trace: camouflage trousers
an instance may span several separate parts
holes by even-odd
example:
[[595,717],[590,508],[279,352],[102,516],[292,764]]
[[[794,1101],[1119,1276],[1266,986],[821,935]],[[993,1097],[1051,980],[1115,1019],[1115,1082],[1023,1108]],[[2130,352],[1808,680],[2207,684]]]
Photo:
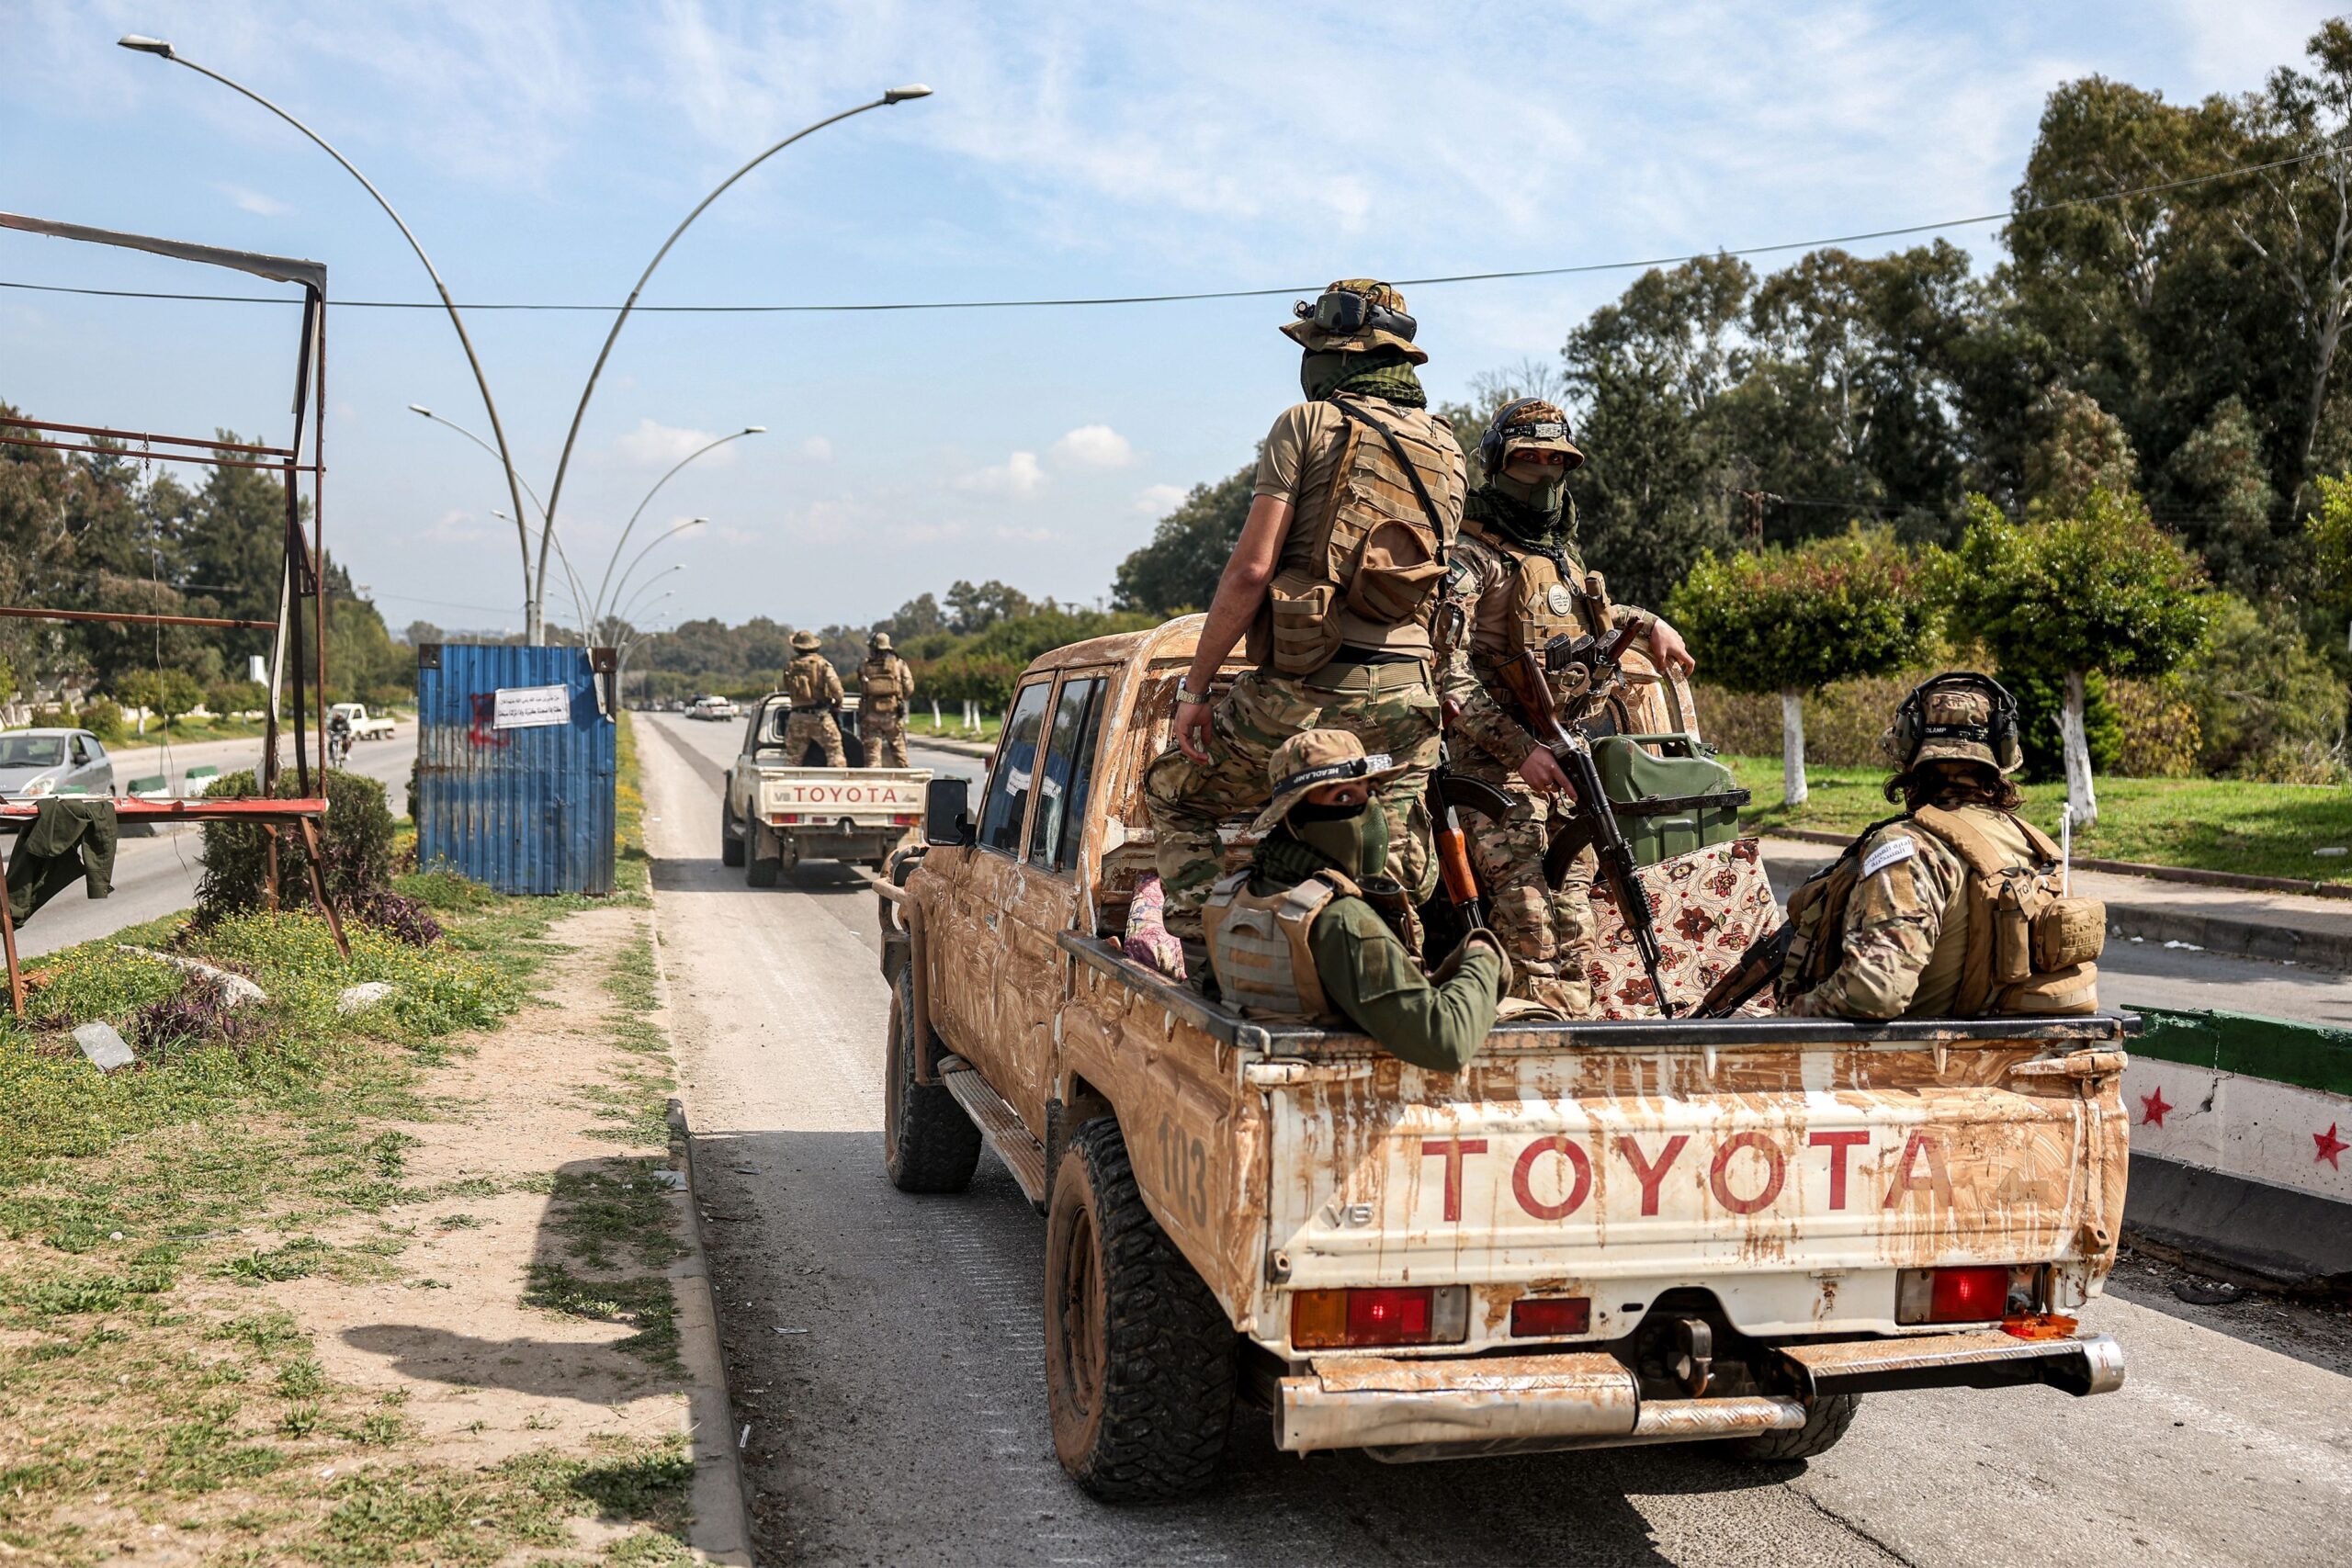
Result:
[[1549,1007],[1570,1018],[1591,1016],[1594,1002],[1589,967],[1597,947],[1598,927],[1589,895],[1599,867],[1595,852],[1588,845],[1569,865],[1557,891],[1545,886],[1543,864],[1552,825],[1563,809],[1530,788],[1515,771],[1482,755],[1456,766],[1456,772],[1502,789],[1511,798],[1511,808],[1500,824],[1471,811],[1461,814],[1472,862],[1489,899],[1490,923],[1511,960],[1511,995]]
[[795,709],[788,717],[784,735],[786,755],[790,765],[799,766],[809,744],[816,743],[822,748],[825,766],[839,768],[847,766],[841,732],[831,712],[824,708]]
[[903,712],[865,711],[862,707],[860,715],[860,732],[865,750],[865,766],[871,768],[905,768],[910,765],[906,739],[906,721]]
[[1261,670],[1243,672],[1212,711],[1211,762],[1197,764],[1172,743],[1147,773],[1146,797],[1171,930],[1197,935],[1200,906],[1221,870],[1220,822],[1255,817],[1272,798],[1268,769],[1272,752],[1292,735],[1321,727],[1357,734],[1369,753],[1386,752],[1404,770],[1374,786],[1374,798],[1389,820],[1389,871],[1419,904],[1433,892],[1437,877],[1426,798],[1429,776],[1439,757],[1439,706],[1422,663],[1376,665],[1333,664],[1307,678],[1278,677]]

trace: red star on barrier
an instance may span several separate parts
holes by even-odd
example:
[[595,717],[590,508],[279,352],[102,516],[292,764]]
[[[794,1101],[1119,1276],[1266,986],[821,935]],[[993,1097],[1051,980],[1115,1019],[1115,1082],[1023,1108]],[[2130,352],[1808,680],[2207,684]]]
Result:
[[2312,1134],[2317,1149],[2313,1161],[2324,1160],[2333,1167],[2341,1170],[2338,1156],[2352,1145],[2338,1136],[2337,1124],[2333,1122],[2324,1134]]
[[2165,1114],[2176,1108],[2165,1101],[2159,1088],[2154,1092],[2142,1098],[2143,1124],[2163,1127]]

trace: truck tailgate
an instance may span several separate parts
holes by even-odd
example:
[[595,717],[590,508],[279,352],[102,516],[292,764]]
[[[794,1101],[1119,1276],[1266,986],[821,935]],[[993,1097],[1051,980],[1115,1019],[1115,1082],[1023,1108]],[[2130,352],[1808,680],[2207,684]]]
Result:
[[1713,1290],[1739,1327],[1756,1334],[1893,1329],[1895,1269],[1964,1263],[2102,1265],[2111,1249],[2121,1206],[2127,1130],[2118,1100],[2122,1052],[2017,1041],[1935,1045],[1843,1041],[1749,1050],[1615,1046],[1490,1054],[1457,1077],[1423,1073],[1389,1059],[1260,1064],[1250,1069],[1269,1097],[1269,1278],[1291,1290],[1412,1282],[1472,1286],[1474,1340],[1531,1291],[1590,1294],[1596,1335],[1628,1327],[1660,1292],[1686,1287]]
[[909,827],[920,821],[932,773],[926,769],[901,770],[762,767],[758,789],[758,811],[763,819],[775,826],[850,824],[859,827]]

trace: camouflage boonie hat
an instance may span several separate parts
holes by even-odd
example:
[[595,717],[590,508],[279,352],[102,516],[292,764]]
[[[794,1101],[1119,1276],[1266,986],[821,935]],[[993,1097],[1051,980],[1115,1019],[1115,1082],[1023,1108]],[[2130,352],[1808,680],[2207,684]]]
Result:
[[[1328,332],[1310,319],[1293,320],[1279,329],[1308,351],[1336,350],[1361,353],[1381,345],[1400,349],[1416,365],[1426,363],[1429,355],[1413,341],[1391,330],[1376,327],[1343,337]],[[1401,314],[1408,314],[1403,296],[1389,284],[1366,277],[1335,280],[1322,293],[1352,293],[1363,296],[1371,304]]]
[[875,631],[869,638],[869,648],[876,651],[889,651],[892,647],[890,637],[887,632]]
[[1882,749],[1895,767],[1906,769],[1926,761],[1946,760],[1979,762],[2005,774],[2020,764],[2022,757],[2012,755],[2006,766],[1996,752],[1993,694],[1978,686],[1939,685],[1932,682],[1912,694],[1881,739]]
[[1356,780],[1375,781],[1404,770],[1387,753],[1366,754],[1357,735],[1337,729],[1312,729],[1288,738],[1273,751],[1269,763],[1269,780],[1273,791],[1272,801],[1252,824],[1251,832],[1263,833],[1278,823],[1311,790],[1321,785]]
[[789,644],[797,652],[810,653],[818,651],[821,645],[820,637],[812,631],[803,630],[793,633]]
[[1492,441],[1499,448],[1489,468],[1499,468],[1515,450],[1557,451],[1566,455],[1570,470],[1582,466],[1586,456],[1572,443],[1567,415],[1555,404],[1541,399],[1522,399],[1501,412],[1482,443],[1482,461],[1487,457],[1483,449]]

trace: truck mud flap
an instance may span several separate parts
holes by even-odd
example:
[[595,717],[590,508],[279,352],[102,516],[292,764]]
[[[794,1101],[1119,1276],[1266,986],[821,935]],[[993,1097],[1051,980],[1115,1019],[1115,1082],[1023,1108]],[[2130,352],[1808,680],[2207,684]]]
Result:
[[1043,1212],[1048,1188],[1044,1145],[1029,1132],[1016,1111],[987,1084],[977,1070],[960,1057],[950,1055],[939,1060],[939,1078],[947,1088],[1023,1190],[1034,1207]]
[[2076,1396],[2109,1393],[2121,1386],[2125,1374],[2122,1348],[2112,1337],[2101,1334],[2042,1340],[2021,1339],[1995,1329],[1900,1338],[1860,1340],[1781,1347],[1779,1354],[1814,1394],[1855,1393],[1957,1386],[1983,1389],[2044,1384]]

